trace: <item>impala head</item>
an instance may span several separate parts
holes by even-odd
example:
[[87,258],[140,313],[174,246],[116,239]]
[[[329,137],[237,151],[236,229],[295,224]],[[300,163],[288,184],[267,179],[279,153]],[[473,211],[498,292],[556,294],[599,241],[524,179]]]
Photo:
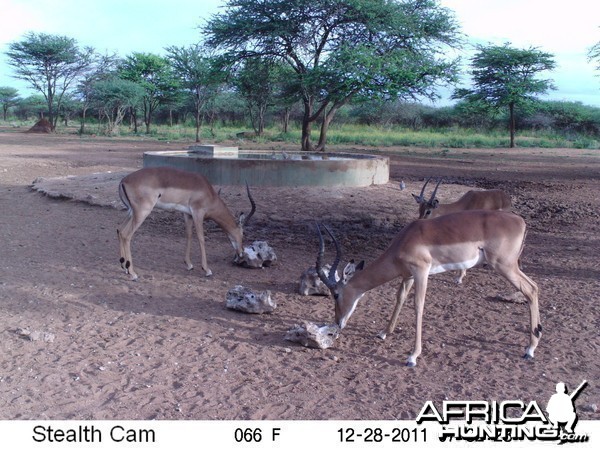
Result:
[[352,261],[346,265],[342,279],[338,281],[336,279],[337,268],[341,258],[341,249],[339,244],[327,226],[323,226],[333,241],[336,249],[336,257],[327,276],[323,270],[323,266],[322,262],[324,254],[324,241],[319,224],[317,224],[317,229],[319,237],[319,251],[316,262],[316,270],[321,280],[329,289],[334,297],[335,305],[335,322],[342,330],[345,326],[347,321],[354,311],[356,305],[362,294],[357,296],[353,295],[352,290],[346,288],[350,279],[355,272],[363,269],[364,260],[357,264]]
[[435,197],[439,186],[442,181],[442,178],[438,181],[434,190],[429,200],[425,200],[424,196],[424,192],[427,185],[431,179],[431,177],[429,177],[423,186],[419,196],[412,194],[414,199],[419,205],[419,219],[424,219],[431,218],[434,210],[439,206],[439,200]]

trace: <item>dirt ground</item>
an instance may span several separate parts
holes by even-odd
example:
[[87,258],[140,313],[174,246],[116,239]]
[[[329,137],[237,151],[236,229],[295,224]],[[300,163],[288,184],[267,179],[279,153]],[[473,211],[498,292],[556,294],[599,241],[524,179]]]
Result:
[[[125,218],[115,190],[122,174],[141,167],[143,150],[186,149],[191,143],[78,137],[73,135],[33,135],[6,129],[0,131],[0,419],[414,419],[427,400],[535,400],[545,406],[559,380],[573,389],[585,379],[591,382],[576,402],[580,419],[600,419],[595,407],[600,402],[600,324],[599,151],[560,149],[391,149],[391,181],[388,185],[365,188],[252,188],[259,209],[246,231],[245,243],[266,239],[277,253],[279,264],[259,271],[232,266],[233,251],[224,233],[213,224],[207,225],[207,255],[214,275],[207,279],[199,268],[199,249],[195,241],[192,257],[198,268],[188,273],[183,261],[185,243],[183,218],[177,213],[153,213],[134,237],[133,252],[140,280],[132,283],[119,266],[116,228]],[[367,265],[384,249],[399,230],[416,216],[416,204],[410,194],[419,192],[425,176],[447,177],[438,194],[442,201],[454,200],[470,188],[504,188],[512,197],[516,211],[526,219],[529,230],[522,260],[523,270],[539,284],[543,334],[534,362],[521,359],[528,342],[528,305],[510,296],[514,289],[487,268],[470,269],[462,285],[455,285],[452,272],[430,278],[425,308],[423,352],[415,369],[403,366],[414,341],[414,302],[405,304],[396,332],[385,341],[375,338],[391,315],[397,281],[373,290],[362,299],[340,338],[327,350],[309,349],[283,339],[286,331],[305,320],[323,323],[333,320],[333,299],[298,295],[299,274],[314,264],[317,248],[314,220],[328,224],[341,240],[345,259],[364,259]],[[225,293],[236,284],[271,292],[279,307],[270,315],[250,315],[225,309]],[[242,187],[223,186],[222,195],[233,213],[249,209]],[[373,152],[377,149],[340,147],[333,150]],[[270,144],[267,149],[293,149],[290,145]],[[243,142],[241,148],[257,147]]]

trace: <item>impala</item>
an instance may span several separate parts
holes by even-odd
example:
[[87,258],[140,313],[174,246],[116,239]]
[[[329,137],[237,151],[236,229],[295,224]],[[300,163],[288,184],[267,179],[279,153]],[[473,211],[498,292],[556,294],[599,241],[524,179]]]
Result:
[[117,231],[120,244],[120,263],[133,281],[139,277],[134,271],[131,252],[131,240],[133,235],[154,208],[177,211],[184,213],[187,240],[184,260],[188,269],[193,269],[190,256],[192,236],[194,225],[200,245],[202,268],[207,276],[213,275],[208,266],[205,249],[203,223],[204,219],[212,219],[225,231],[236,253],[236,258],[242,257],[243,228],[255,212],[256,207],[247,184],[246,189],[252,208],[247,217],[242,214],[236,220],[208,180],[203,175],[167,167],[157,167],[155,168],[143,168],[124,177],[119,186],[119,195],[128,212],[128,217]]
[[429,178],[425,183],[419,195],[411,194],[419,206],[419,219],[429,219],[455,212],[467,210],[485,209],[486,210],[511,210],[512,204],[510,196],[501,190],[484,190],[480,191],[474,190],[469,191],[456,201],[448,204],[440,204],[436,196],[438,188],[442,180],[439,180],[429,200],[425,200],[424,195],[424,191],[431,178]]
[[[319,225],[318,230],[320,247],[315,266],[322,281],[328,286],[335,300],[335,320],[340,328],[344,328],[362,296],[368,291],[389,281],[400,278],[401,284],[398,290],[395,308],[385,331],[378,335],[383,339],[394,330],[401,308],[413,286],[415,291],[416,331],[414,349],[407,361],[407,366],[415,366],[422,349],[421,343],[423,311],[429,275],[451,270],[466,269],[485,262],[526,296],[529,304],[531,333],[529,346],[524,357],[531,360],[540,339],[542,328],[540,323],[538,301],[538,286],[519,269],[518,260],[523,248],[526,231],[525,220],[511,212],[501,211],[472,210],[450,214],[429,220],[417,220],[406,226],[393,240],[385,252],[363,270],[359,270],[345,283],[326,276],[322,269],[324,250],[324,241]],[[329,273],[334,274],[341,258],[340,246],[329,229],[325,228],[336,246],[336,257]]]
[[[455,202],[441,205],[435,195],[442,180],[439,180],[429,200],[425,200],[424,195],[425,188],[431,179],[431,176],[423,186],[419,196],[411,194],[419,206],[419,219],[430,219],[451,213],[460,211],[481,209],[488,210],[505,210],[510,211],[512,207],[512,202],[510,196],[501,190],[485,190],[481,191],[471,190],[467,192]],[[462,269],[455,281],[460,285],[466,273],[466,269]]]

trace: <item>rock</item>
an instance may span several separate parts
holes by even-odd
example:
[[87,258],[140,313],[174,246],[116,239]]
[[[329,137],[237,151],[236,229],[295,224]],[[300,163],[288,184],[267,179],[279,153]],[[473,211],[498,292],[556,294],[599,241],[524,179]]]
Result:
[[271,294],[269,290],[258,293],[253,292],[251,289],[238,285],[237,285],[229,290],[226,296],[226,307],[231,309],[253,314],[271,313],[277,306],[275,301],[271,298]]
[[297,342],[306,347],[325,349],[331,347],[339,336],[340,330],[337,325],[330,325],[326,324],[320,325],[310,322],[305,321],[303,325],[297,325],[286,333],[284,339],[293,342]]
[[598,411],[598,407],[597,404],[593,403],[589,404],[587,404],[582,406],[580,409],[581,411],[586,412],[590,412],[595,413]]
[[277,257],[273,249],[268,244],[266,241],[255,241],[248,247],[244,247],[243,254],[241,257],[236,257],[235,263],[241,266],[249,268],[257,268],[268,267],[277,262]]
[[14,332],[20,336],[31,341],[54,342],[55,338],[55,334],[41,331],[31,330],[24,328],[19,328]]
[[515,292],[505,293],[499,293],[496,297],[497,300],[513,303],[526,303],[527,301],[525,297],[522,293],[518,291],[513,291]]

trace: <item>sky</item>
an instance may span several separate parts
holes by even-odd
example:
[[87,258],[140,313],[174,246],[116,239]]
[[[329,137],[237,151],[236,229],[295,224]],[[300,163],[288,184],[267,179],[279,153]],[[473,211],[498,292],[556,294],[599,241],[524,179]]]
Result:
[[[12,70],[8,65],[5,53],[9,43],[19,41],[30,31],[61,35],[75,39],[80,46],[91,46],[101,53],[115,53],[123,57],[135,52],[149,52],[164,55],[164,48],[172,45],[185,46],[198,42],[201,38],[199,27],[214,14],[223,11],[225,0],[107,0],[93,1],[69,0],[0,0],[0,86],[11,86],[17,88],[23,97],[33,93],[25,83],[12,77]],[[553,54],[558,67],[551,72],[544,73],[543,77],[552,79],[557,89],[542,98],[547,100],[577,101],[600,108],[600,73],[587,58],[588,49],[600,40],[600,0],[571,0],[565,3],[554,0],[440,0],[441,4],[453,11],[469,45],[460,54],[467,69],[475,45],[502,44],[509,42],[515,48],[535,48]],[[442,99],[436,103],[439,107],[448,104],[449,90],[441,90]],[[466,75],[464,86],[469,85]]]

